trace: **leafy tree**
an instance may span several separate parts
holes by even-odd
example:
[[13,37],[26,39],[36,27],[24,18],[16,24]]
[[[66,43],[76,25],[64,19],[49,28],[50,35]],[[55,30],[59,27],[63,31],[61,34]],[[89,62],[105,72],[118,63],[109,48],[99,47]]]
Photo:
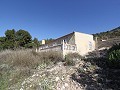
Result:
[[31,41],[30,43],[26,44],[25,43],[25,48],[33,48],[34,47],[34,43]]
[[34,45],[37,49],[40,45],[40,44],[37,38],[35,38],[33,39]]
[[16,33],[14,29],[10,30],[7,30],[5,33],[6,38],[5,36],[6,39],[4,43],[4,47],[7,49],[13,49],[15,45],[15,37],[16,39],[15,35]]
[[55,39],[49,38],[51,39],[46,39],[45,42],[47,44],[53,41]]
[[0,50],[3,50],[4,48],[4,44],[6,40],[6,38],[4,37],[0,37]]
[[32,38],[29,32],[28,32],[24,30],[20,30],[16,32],[16,41],[18,45],[18,47],[25,47],[25,45],[31,42]]
[[37,38],[33,38],[35,39],[32,41],[32,37],[28,31],[22,30],[15,31],[14,29],[10,30],[7,30],[5,33],[5,37],[0,37],[0,50],[6,49],[10,49],[23,48],[29,48],[38,47],[39,46],[39,42]]
[[2,45],[3,41],[4,43],[6,38],[4,37],[0,37],[0,45],[1,43]]
[[14,29],[10,30],[7,30],[5,33],[7,41],[8,40],[15,41],[15,33],[16,33]]

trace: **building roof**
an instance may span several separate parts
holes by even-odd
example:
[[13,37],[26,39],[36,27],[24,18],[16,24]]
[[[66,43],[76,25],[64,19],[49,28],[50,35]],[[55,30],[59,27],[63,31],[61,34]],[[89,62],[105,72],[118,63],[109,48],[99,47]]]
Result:
[[[47,44],[42,45],[42,46],[51,44],[52,43],[58,40],[69,36],[75,34],[75,31],[72,32],[72,33],[62,36],[56,39],[55,39],[49,43]],[[89,35],[91,34],[82,33],[81,34]],[[79,33],[81,32],[76,32]]]
[[54,40],[53,42],[59,39],[67,37],[75,33],[76,32],[72,32],[72,33],[62,36]]
[[48,45],[58,40],[69,36],[75,33],[76,32],[72,32],[72,33],[59,37],[60,38],[55,39],[49,43],[48,44],[40,45],[43,46]]

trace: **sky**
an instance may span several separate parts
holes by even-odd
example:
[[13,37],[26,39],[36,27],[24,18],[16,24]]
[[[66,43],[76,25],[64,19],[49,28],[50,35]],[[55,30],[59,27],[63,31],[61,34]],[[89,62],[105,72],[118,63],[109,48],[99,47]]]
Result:
[[0,0],[0,36],[4,36],[4,32],[9,29],[21,30],[20,29],[26,30],[31,34],[33,38],[35,37],[39,39],[40,40],[50,38],[57,38],[64,35],[68,34],[74,31],[90,34],[92,34],[110,30],[119,26],[120,26],[120,0]]

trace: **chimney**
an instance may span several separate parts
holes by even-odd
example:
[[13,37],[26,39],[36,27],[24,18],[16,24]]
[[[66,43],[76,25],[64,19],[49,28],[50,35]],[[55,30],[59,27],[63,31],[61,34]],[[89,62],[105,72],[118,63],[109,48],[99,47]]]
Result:
[[45,43],[45,40],[42,40],[42,45],[46,44]]

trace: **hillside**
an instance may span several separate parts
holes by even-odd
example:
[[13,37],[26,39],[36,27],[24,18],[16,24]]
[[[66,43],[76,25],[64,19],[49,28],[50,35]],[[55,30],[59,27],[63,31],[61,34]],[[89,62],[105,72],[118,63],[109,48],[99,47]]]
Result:
[[115,44],[119,44],[120,42],[120,37],[115,37],[117,38],[111,38],[105,41],[98,41],[98,48],[106,47],[110,47],[114,45]]
[[[117,70],[107,68],[106,65],[105,58],[89,58],[76,57],[77,54],[69,54],[70,56],[66,58],[67,62],[69,60],[69,65],[67,65],[65,64],[66,62],[65,60],[64,63],[62,59],[59,54],[54,52],[42,53],[37,53],[31,50],[26,50],[12,51],[8,50],[6,51],[0,52],[0,90],[116,90],[120,89],[120,77],[119,79],[120,74],[120,70],[119,69],[115,69]],[[92,57],[97,57],[96,52],[93,52],[93,53]],[[74,61],[74,65],[70,65],[71,64],[73,63]]]
[[105,39],[109,39],[116,38],[120,37],[120,26],[116,28],[109,31],[97,33],[92,35],[95,37],[98,37],[98,40]]
[[[95,40],[95,37],[97,37],[98,43],[98,47],[99,49],[103,47],[110,47],[114,45],[115,44],[119,44],[120,42],[120,27],[118,27],[114,29],[109,31],[99,33],[93,34]],[[103,41],[102,42],[102,40],[103,40]]]

